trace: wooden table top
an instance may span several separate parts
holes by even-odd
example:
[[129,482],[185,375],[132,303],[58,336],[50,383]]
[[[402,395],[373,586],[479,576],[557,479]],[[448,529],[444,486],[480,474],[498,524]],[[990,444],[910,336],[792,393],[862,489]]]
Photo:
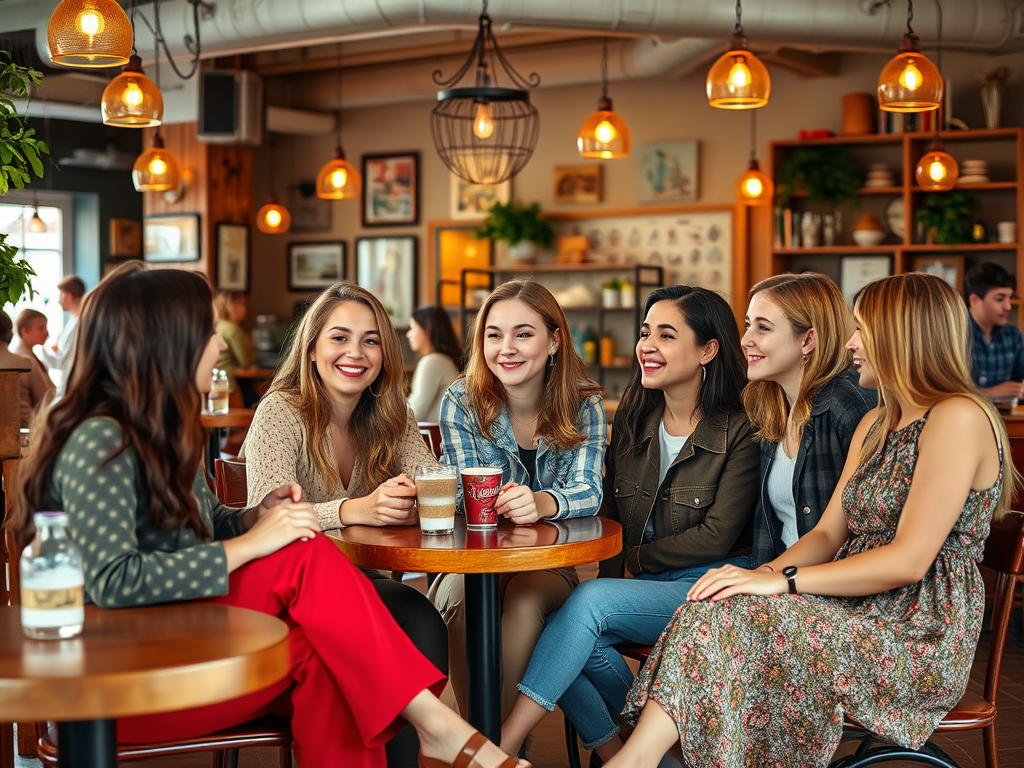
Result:
[[226,414],[211,414],[204,410],[201,414],[202,425],[207,429],[220,428],[248,428],[251,424],[255,413],[254,409],[247,408],[231,407]]
[[175,603],[150,607],[106,610],[86,605],[84,631],[78,638],[55,641],[33,640],[23,636],[19,606],[0,606],[0,722],[97,719],[163,712],[216,703],[265,688],[286,676],[289,666],[286,624],[273,616],[239,608],[201,603]]
[[496,531],[468,531],[463,517],[457,515],[454,534],[446,536],[423,535],[418,526],[390,526],[384,527],[352,526],[328,533],[345,555],[358,567],[439,573],[494,573],[527,571],[570,566],[602,560],[617,555],[621,548],[621,526],[616,522],[597,517],[542,522],[531,526],[516,526],[502,519]]

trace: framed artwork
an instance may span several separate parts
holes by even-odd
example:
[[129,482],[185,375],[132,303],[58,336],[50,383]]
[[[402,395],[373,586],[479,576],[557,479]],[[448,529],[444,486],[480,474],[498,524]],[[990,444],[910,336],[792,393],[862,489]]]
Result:
[[289,210],[292,216],[291,231],[326,231],[331,229],[331,210],[330,201],[317,197],[315,182],[304,181],[289,187]]
[[638,202],[658,204],[696,201],[698,197],[698,141],[677,142],[641,145],[636,154],[636,185]]
[[493,204],[497,202],[507,205],[511,196],[511,179],[498,185],[482,184],[472,184],[451,173],[450,178],[450,218],[460,220],[485,218]]
[[890,255],[880,256],[847,256],[841,258],[839,287],[848,303],[852,308],[855,295],[866,285],[876,280],[889,276],[892,272],[892,260]]
[[554,166],[554,203],[599,203],[602,199],[602,166],[598,164],[584,164],[586,165]]
[[217,223],[216,228],[216,280],[218,289],[245,292],[249,291],[249,226],[244,224]]
[[396,328],[408,328],[417,297],[417,238],[413,236],[369,237],[356,239],[356,282],[374,294],[383,304]]
[[171,214],[145,217],[143,227],[144,259],[148,262],[183,262],[196,261],[200,259],[199,214]]
[[338,242],[314,242],[290,243],[289,248],[288,277],[289,289],[293,291],[308,291],[321,290],[344,278],[346,274],[346,244],[343,240]]
[[957,293],[962,295],[965,264],[964,257],[959,255],[942,256],[933,255],[914,256],[912,263],[912,270],[937,276],[943,278]]
[[127,219],[115,219],[110,219],[110,256],[116,258],[139,258],[142,254],[142,224],[139,220]]
[[419,221],[419,152],[407,152],[399,154],[377,155],[364,155],[362,159],[363,189],[362,223],[366,226],[416,225]]

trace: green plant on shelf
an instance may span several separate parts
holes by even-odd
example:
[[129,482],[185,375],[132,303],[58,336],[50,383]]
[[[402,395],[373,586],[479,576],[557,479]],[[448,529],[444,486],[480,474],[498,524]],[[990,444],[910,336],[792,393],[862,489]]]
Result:
[[605,281],[602,285],[602,289],[609,290],[620,291],[623,285],[621,281],[616,278],[612,278]]
[[914,214],[915,221],[919,222],[927,233],[932,233],[935,242],[941,245],[954,245],[970,242],[973,224],[973,216],[977,208],[977,201],[971,196],[962,192],[929,193]]
[[528,241],[544,248],[550,247],[555,239],[555,232],[550,222],[540,215],[540,205],[536,202],[528,206],[511,200],[507,205],[497,202],[490,208],[488,217],[481,228],[476,231],[477,237],[506,242],[511,246]]
[[858,204],[861,175],[845,148],[833,146],[803,146],[795,149],[782,164],[776,176],[776,193],[778,205],[786,207],[792,194],[799,190],[805,191],[812,202],[826,202],[836,206],[848,200]]

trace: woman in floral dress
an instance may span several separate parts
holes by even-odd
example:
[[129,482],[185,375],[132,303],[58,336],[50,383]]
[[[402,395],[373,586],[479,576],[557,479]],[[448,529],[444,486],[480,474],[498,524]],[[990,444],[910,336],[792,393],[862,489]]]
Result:
[[660,639],[631,692],[624,715],[636,724],[635,732],[607,767],[654,766],[677,739],[689,768],[826,766],[839,743],[844,713],[887,740],[918,748],[965,691],[983,613],[985,593],[977,567],[992,517],[1008,509],[1012,482],[1003,483],[1005,431],[998,413],[970,382],[967,312],[951,288],[939,278],[913,273],[886,278],[865,287],[854,310],[858,328],[849,342],[862,386],[879,389],[879,407],[869,412],[856,431],[839,485],[819,524],[763,570],[748,571],[730,565],[709,572],[696,583]]

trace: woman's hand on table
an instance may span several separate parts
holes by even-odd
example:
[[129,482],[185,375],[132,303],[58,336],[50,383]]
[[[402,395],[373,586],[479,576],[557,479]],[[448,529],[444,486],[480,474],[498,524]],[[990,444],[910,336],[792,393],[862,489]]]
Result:
[[759,595],[775,595],[788,593],[788,583],[785,577],[778,573],[766,569],[748,570],[732,565],[726,565],[708,571],[692,586],[687,595],[687,600],[695,602],[710,599],[714,602],[736,594]]
[[271,554],[297,540],[307,540],[322,531],[311,503],[286,500],[265,511],[261,510],[258,518],[249,530],[240,536],[224,541],[224,547],[230,572],[248,562]]
[[549,517],[553,517],[557,512],[557,503],[549,494],[535,493],[527,486],[508,481],[499,491],[495,507],[497,514],[504,516],[517,525],[529,525]]
[[381,483],[369,496],[344,501],[339,508],[339,515],[342,524],[347,526],[359,524],[372,526],[411,525],[419,522],[415,505],[416,497],[416,488],[412,480],[405,473]]

